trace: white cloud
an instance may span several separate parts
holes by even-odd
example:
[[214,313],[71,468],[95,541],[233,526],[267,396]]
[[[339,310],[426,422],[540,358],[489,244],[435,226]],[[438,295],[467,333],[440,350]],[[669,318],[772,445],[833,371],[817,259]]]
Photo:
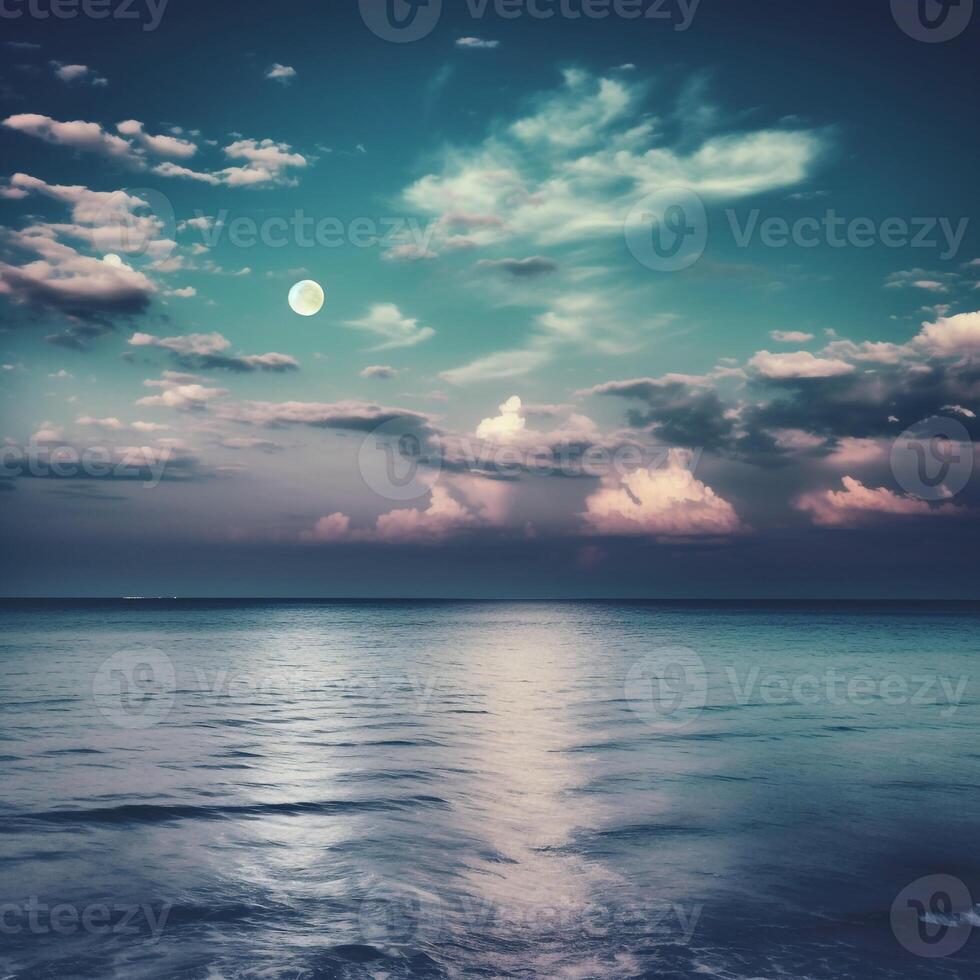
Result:
[[265,71],[265,79],[274,80],[286,85],[297,77],[297,72],[294,67],[275,63]]
[[104,87],[108,85],[108,80],[100,76],[88,66],[80,64],[63,64],[53,60],[50,65],[54,70],[55,77],[68,84],[77,83],[86,83],[96,87]]
[[[541,99],[535,112],[497,130],[476,148],[447,150],[440,168],[416,181],[402,193],[405,201],[414,211],[436,216],[440,221],[431,249],[437,251],[462,241],[474,248],[521,237],[540,245],[593,240],[598,236],[621,236],[624,219],[635,203],[646,195],[672,185],[684,186],[708,199],[732,199],[797,184],[807,177],[823,147],[822,137],[808,131],[766,130],[710,138],[690,152],[659,145],[653,122],[643,114],[642,87],[622,79],[597,79],[581,71],[567,70],[563,87]],[[460,235],[460,215],[473,219]]]
[[109,266],[98,259],[82,255],[72,247],[57,241],[54,230],[39,225],[7,234],[8,241],[17,248],[36,254],[39,258],[16,267],[0,261],[0,295],[6,295],[16,304],[60,312],[83,319],[106,313],[137,313],[144,311],[157,287],[143,274],[124,265],[117,267]]
[[777,354],[764,350],[754,355],[748,362],[748,366],[754,369],[763,377],[775,380],[783,380],[797,378],[826,378],[850,374],[855,370],[854,366],[841,360],[818,358],[806,351]]
[[207,408],[208,403],[224,397],[228,394],[228,388],[209,388],[201,383],[202,379],[190,374],[186,374],[176,371],[165,371],[159,379],[148,379],[142,383],[145,388],[157,388],[162,394],[147,396],[138,400],[136,404],[153,408],[157,407],[190,410]]
[[854,477],[846,476],[842,480],[844,489],[840,491],[826,491],[807,494],[797,500],[796,505],[798,509],[810,514],[814,524],[826,527],[850,527],[859,525],[875,518],[894,516],[953,516],[963,513],[961,509],[945,503],[935,507],[924,501],[914,497],[898,494],[883,487],[873,489],[867,487]]
[[771,339],[780,343],[806,343],[814,339],[814,334],[798,331],[790,331],[772,330],[770,334]]
[[696,479],[691,468],[693,457],[687,450],[670,449],[665,466],[638,469],[615,480],[609,480],[605,486],[587,498],[584,518],[595,533],[610,535],[640,535],[667,538],[681,538],[701,536],[729,536],[744,529],[733,507],[702,482]]
[[44,115],[34,113],[14,114],[3,121],[3,126],[35,137],[56,145],[97,153],[122,160],[132,160],[132,146],[126,139],[105,132],[99,124],[80,120],[61,122]]
[[940,317],[935,323],[923,323],[922,330],[913,343],[931,354],[944,357],[980,353],[980,311],[959,314],[951,317]]
[[338,512],[319,519],[312,530],[302,532],[301,540],[311,543],[329,543],[348,539],[350,535],[350,517]]
[[435,330],[427,326],[419,326],[418,319],[404,316],[396,304],[388,303],[372,304],[367,316],[356,320],[348,321],[344,325],[373,334],[384,339],[384,342],[370,349],[376,351],[414,346],[434,336]]
[[363,369],[360,373],[360,377],[366,379],[379,379],[384,380],[396,378],[399,372],[394,368],[386,365],[371,365]]
[[493,441],[506,441],[522,432],[525,428],[527,422],[521,414],[522,402],[518,396],[514,395],[499,406],[500,416],[483,419],[476,430],[476,437]]
[[841,437],[833,451],[825,458],[828,464],[840,469],[880,462],[887,458],[890,448],[890,443],[876,439],[860,437]]
[[534,318],[530,335],[523,346],[482,356],[462,366],[443,371],[439,377],[454,385],[458,385],[487,380],[501,380],[523,376],[547,364],[564,349],[572,348],[609,355],[619,355],[639,350],[644,333],[669,320],[669,316],[646,318],[634,314],[626,318],[609,296],[595,292],[565,292],[553,298],[549,309]]
[[305,168],[308,162],[303,155],[293,152],[289,144],[266,139],[259,141],[252,139],[240,139],[226,147],[224,153],[232,159],[243,159],[248,162],[243,166],[226,168],[221,174],[224,182],[229,186],[245,186],[264,183],[290,185],[296,182],[286,174],[290,168]]
[[193,334],[171,337],[162,337],[142,332],[135,332],[128,341],[130,346],[143,347],[149,346],[162,348],[172,353],[179,364],[186,368],[207,370],[224,369],[240,372],[260,370],[279,372],[298,369],[299,364],[294,357],[274,352],[258,355],[230,354],[231,342],[220,333],[202,334]]
[[98,428],[115,431],[121,430],[126,428],[125,424],[115,417],[99,418],[88,416],[79,416],[76,420],[77,424],[82,426]]
[[946,405],[941,408],[941,411],[949,412],[960,415],[969,419],[974,419],[977,417],[975,412],[969,409],[959,405]]
[[424,509],[414,508],[396,509],[380,515],[371,529],[352,529],[350,518],[342,513],[334,513],[317,521],[313,529],[300,534],[301,540],[311,543],[335,543],[349,541],[368,541],[395,544],[436,544],[453,535],[494,523],[502,517],[501,500],[509,489],[478,478],[457,477],[431,486],[429,506]]
[[535,369],[549,362],[553,356],[551,350],[543,346],[531,346],[524,348],[501,351],[476,359],[462,366],[441,372],[440,377],[449,383],[458,386],[481,381],[506,379],[525,375]]
[[158,156],[186,159],[196,153],[196,146],[189,141],[172,136],[146,134],[139,120],[125,120],[118,125],[120,137],[105,131],[99,123],[80,121],[62,122],[40,114],[27,113],[9,116],[2,125],[53,144],[100,154],[136,169],[151,171],[162,176],[187,178],[215,186],[294,186],[297,182],[289,171],[305,168],[309,162],[302,154],[294,152],[289,144],[267,139],[260,140],[240,138],[224,148],[224,154],[232,160],[243,160],[247,162],[212,172],[195,170],[167,160],[150,167],[146,158],[148,152]]
[[116,128],[121,135],[135,139],[137,143],[158,156],[186,159],[194,155],[197,151],[197,146],[192,142],[172,136],[164,135],[152,135],[145,132],[143,125],[140,121],[131,119],[119,122]]
[[31,437],[32,441],[46,443],[61,442],[64,438],[64,433],[62,428],[48,421],[41,423],[40,428]]

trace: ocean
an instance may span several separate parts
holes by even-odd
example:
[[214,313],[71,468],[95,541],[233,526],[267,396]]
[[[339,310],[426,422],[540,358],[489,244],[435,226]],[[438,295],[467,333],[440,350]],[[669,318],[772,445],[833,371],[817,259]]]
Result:
[[0,663],[0,978],[156,978],[519,977],[794,978],[975,978],[980,972],[980,681],[980,604],[526,602],[9,601],[1,604]]

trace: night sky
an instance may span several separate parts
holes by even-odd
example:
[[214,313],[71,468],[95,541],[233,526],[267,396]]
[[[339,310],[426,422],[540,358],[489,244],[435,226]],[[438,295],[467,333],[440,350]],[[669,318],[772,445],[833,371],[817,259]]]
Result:
[[[26,0],[7,0],[0,22],[0,592],[4,595],[627,597],[976,597],[980,505],[972,442],[980,433],[980,237],[977,214],[979,15],[925,0],[941,27],[922,26],[917,3],[633,1],[600,18],[581,16],[582,2],[393,4],[409,26],[392,28],[383,2],[109,3],[106,18],[33,16]],[[311,317],[292,312],[286,296],[303,279],[322,285],[326,303]]]

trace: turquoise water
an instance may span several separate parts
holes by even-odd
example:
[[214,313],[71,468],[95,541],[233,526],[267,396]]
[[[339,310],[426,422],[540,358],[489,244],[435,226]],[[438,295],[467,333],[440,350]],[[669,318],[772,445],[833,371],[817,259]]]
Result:
[[976,977],[979,957],[980,688],[975,677],[980,633],[978,607],[562,603],[134,603],[0,604],[3,728],[0,737],[0,978],[283,978],[440,976],[813,978]]

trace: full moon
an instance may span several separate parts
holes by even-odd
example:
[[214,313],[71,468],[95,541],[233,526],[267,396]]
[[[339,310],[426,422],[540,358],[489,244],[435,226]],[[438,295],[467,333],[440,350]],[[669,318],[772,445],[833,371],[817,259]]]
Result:
[[295,284],[289,291],[288,300],[291,309],[296,313],[303,316],[312,316],[319,312],[324,303],[324,292],[322,288],[317,282],[310,280],[304,280]]
[[115,268],[122,268],[124,264],[121,258],[117,255],[113,253],[106,254],[102,260],[105,265]]

